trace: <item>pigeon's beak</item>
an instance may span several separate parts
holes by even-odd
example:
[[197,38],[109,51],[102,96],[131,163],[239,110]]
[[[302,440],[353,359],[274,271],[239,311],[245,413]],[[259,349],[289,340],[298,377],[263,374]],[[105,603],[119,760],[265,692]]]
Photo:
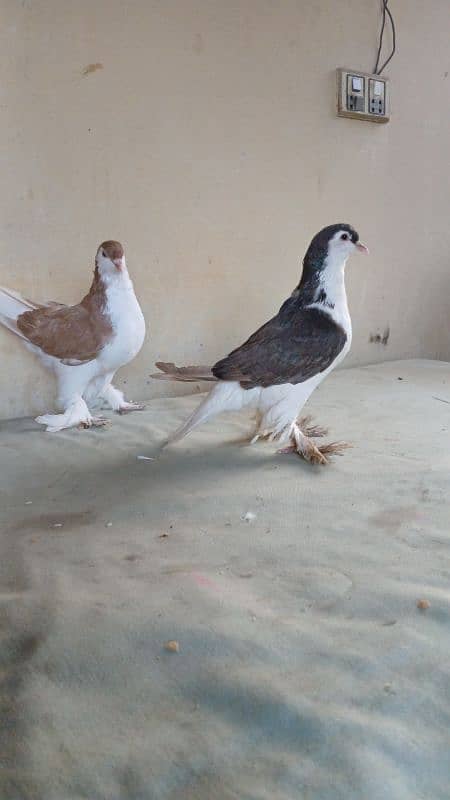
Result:
[[123,257],[121,257],[119,258],[113,259],[113,263],[120,272],[123,268]]
[[367,247],[367,246],[360,242],[358,242],[357,244],[356,242],[356,247],[359,252],[364,254],[367,255],[369,254],[369,250]]

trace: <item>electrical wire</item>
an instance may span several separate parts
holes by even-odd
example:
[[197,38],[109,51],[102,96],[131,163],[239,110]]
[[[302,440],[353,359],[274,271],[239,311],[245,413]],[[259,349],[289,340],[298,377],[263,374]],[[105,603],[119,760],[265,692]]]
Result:
[[[380,75],[391,60],[396,50],[396,32],[394,20],[388,5],[389,0],[382,0],[383,4],[382,24],[380,34],[376,63],[374,70],[374,74]],[[392,34],[392,50],[389,56],[380,68],[379,65],[386,23],[386,16],[388,16],[390,22]]]
[[384,5],[386,12],[389,17],[392,31],[392,50],[388,58],[380,68],[378,74],[381,74],[391,60],[395,53],[396,49],[396,32],[394,20],[389,8],[387,6],[388,0],[386,0]]
[[386,9],[385,0],[382,0],[383,6],[382,20],[382,24],[380,32],[379,43],[377,54],[376,63],[372,74],[379,74],[377,71],[378,69],[380,58],[383,41],[383,38],[386,20]]

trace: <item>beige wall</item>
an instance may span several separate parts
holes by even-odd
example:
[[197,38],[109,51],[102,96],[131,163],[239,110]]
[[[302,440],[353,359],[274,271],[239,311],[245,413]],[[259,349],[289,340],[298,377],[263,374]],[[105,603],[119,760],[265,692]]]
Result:
[[[450,357],[449,96],[449,0],[397,0],[393,5],[398,31],[398,52],[387,71],[392,80],[392,122],[384,126],[334,117],[335,67],[346,66],[372,70],[380,21],[378,0],[151,0],[2,0],[1,47],[1,192],[0,282],[33,297],[75,302],[88,287],[95,249],[101,239],[116,237],[125,243],[128,262],[149,326],[148,338],[140,357],[120,374],[135,399],[181,388],[147,382],[155,358],[206,363],[223,355],[273,313],[298,280],[300,259],[311,236],[325,223],[351,221],[372,250],[370,260],[354,259],[348,266],[347,281],[354,324],[354,346],[347,364],[413,356]],[[52,381],[7,331],[0,331],[1,417],[42,411],[52,397]],[[369,337],[390,325],[388,345],[369,343]],[[98,63],[102,67],[83,76],[86,66]]]

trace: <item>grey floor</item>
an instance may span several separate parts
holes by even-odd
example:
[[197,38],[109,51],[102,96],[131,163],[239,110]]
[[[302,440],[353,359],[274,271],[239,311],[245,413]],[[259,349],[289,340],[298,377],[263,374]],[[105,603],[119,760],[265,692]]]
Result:
[[[450,500],[450,365],[442,362],[408,361],[336,372],[311,399],[308,411],[331,429],[329,438],[350,440],[354,447],[327,468],[311,467],[294,456],[278,455],[269,444],[242,445],[251,425],[245,415],[219,419],[158,457],[158,445],[199,399],[194,397],[154,401],[144,413],[114,418],[109,429],[46,435],[31,419],[0,423],[1,558],[0,562],[1,658],[0,797],[4,800],[357,800],[447,800],[450,795]],[[165,649],[167,641],[178,642],[174,651]]]

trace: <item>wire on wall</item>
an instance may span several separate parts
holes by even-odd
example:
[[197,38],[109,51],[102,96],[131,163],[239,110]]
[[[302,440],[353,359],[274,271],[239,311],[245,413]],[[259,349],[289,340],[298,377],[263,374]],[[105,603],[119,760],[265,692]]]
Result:
[[[373,73],[380,75],[391,60],[396,50],[396,31],[393,17],[388,5],[389,0],[382,0],[383,6],[382,21],[376,63]],[[388,17],[392,32],[392,49],[390,55],[382,65],[380,68],[379,65],[383,43],[384,34],[386,25],[386,17]]]

